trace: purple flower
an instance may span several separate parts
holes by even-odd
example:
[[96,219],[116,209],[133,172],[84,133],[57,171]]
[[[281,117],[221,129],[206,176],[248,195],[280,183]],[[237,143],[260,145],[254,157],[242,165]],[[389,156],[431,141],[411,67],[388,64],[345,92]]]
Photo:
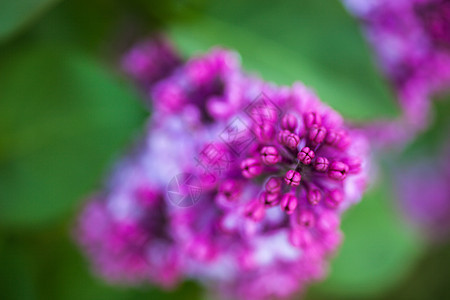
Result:
[[[309,282],[325,277],[328,257],[335,252],[341,241],[340,213],[361,198],[368,179],[367,141],[361,133],[348,127],[339,114],[321,102],[313,92],[299,82],[290,87],[280,87],[248,75],[241,70],[236,53],[214,48],[209,54],[193,58],[150,86],[150,100],[155,108],[144,137],[131,158],[118,165],[105,189],[88,204],[80,220],[79,239],[98,270],[108,278],[138,281],[148,280],[168,287],[182,278],[195,278],[222,296],[243,299],[269,299],[275,297],[287,297],[304,289]],[[116,228],[133,223],[130,235],[121,236]],[[120,254],[115,254],[109,243],[118,234]],[[127,257],[145,258],[137,265]],[[141,200],[140,190],[146,191],[147,201]],[[161,258],[148,257],[149,253],[156,254],[160,251]],[[102,216],[97,219],[93,211]]]
[[132,49],[123,57],[122,64],[123,70],[139,83],[148,88],[158,81],[168,76],[181,64],[181,60],[177,53],[174,50],[171,44],[164,38],[160,36],[142,42]]
[[[198,257],[189,252],[185,255],[191,259],[190,265],[195,266],[194,277],[206,282],[213,287],[219,286],[221,291],[234,297],[264,299],[274,296],[287,296],[302,289],[301,285],[323,276],[328,256],[336,250],[341,238],[339,227],[340,212],[361,198],[367,179],[367,142],[361,134],[348,128],[338,114],[320,102],[312,92],[298,82],[292,88],[263,84],[258,80],[251,84],[257,85],[261,90],[248,85],[248,90],[254,91],[252,101],[246,102],[249,94],[241,97],[244,108],[228,118],[214,121],[202,120],[203,128],[208,128],[212,140],[198,145],[199,153],[213,145],[221,150],[220,154],[224,159],[217,159],[209,164],[203,164],[197,175],[209,174],[215,181],[204,184],[203,197],[199,204],[187,211],[179,211],[181,233],[178,237],[190,245],[189,249],[194,253],[202,252],[208,249],[207,254]],[[223,128],[228,128],[238,119],[246,125],[240,133],[233,131],[233,138],[223,136]],[[276,134],[269,138],[260,138],[255,129],[262,125],[269,126]],[[317,131],[317,125],[329,136],[318,141],[315,134],[312,138],[310,132]],[[285,285],[272,284],[271,273],[287,281]],[[233,188],[233,198],[229,197],[229,189],[231,181]],[[191,241],[201,239],[200,245]],[[284,111],[289,111],[289,117],[285,117]],[[318,171],[315,165],[321,165]]]
[[349,9],[362,21],[366,35],[375,49],[382,68],[395,87],[403,113],[399,120],[382,122],[370,126],[369,133],[386,145],[395,144],[403,144],[415,136],[417,132],[422,130],[428,126],[431,98],[438,93],[447,90],[450,85],[450,1],[446,0],[343,0]]
[[449,148],[447,147],[441,155],[427,157],[418,161],[413,166],[403,166],[397,173],[397,192],[400,208],[403,214],[413,226],[420,230],[427,239],[434,240],[444,240],[448,239],[450,232],[450,188],[449,184],[450,180],[450,163]]
[[240,63],[239,56],[233,52],[220,49],[213,49],[209,54],[199,57],[195,57],[187,61],[183,66],[179,68],[170,76],[157,83],[151,91],[151,99],[158,109],[165,112],[175,114],[183,110],[190,110],[190,113],[195,115],[197,119],[207,122],[228,117],[237,111],[242,103],[241,97],[245,95],[244,89],[248,87],[246,83],[249,79],[243,76],[240,69]]
[[153,187],[146,175],[139,162],[125,161],[116,171],[106,190],[92,197],[80,217],[77,233],[78,240],[91,259],[95,269],[107,279],[114,282],[141,283],[151,281],[166,287],[171,287],[177,282],[181,274],[181,258],[174,242],[170,227],[169,209],[166,204],[163,191]]

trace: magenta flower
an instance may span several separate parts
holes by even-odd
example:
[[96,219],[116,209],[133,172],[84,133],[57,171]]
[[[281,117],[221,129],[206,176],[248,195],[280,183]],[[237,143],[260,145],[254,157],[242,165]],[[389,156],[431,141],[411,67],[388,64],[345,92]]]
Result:
[[382,68],[395,87],[404,115],[398,120],[391,122],[380,122],[369,128],[372,135],[386,144],[401,144],[415,136],[417,132],[427,127],[429,121],[431,98],[436,94],[447,90],[450,85],[450,1],[446,0],[343,0],[351,11],[362,21],[367,37],[375,49]]
[[447,147],[443,153],[434,157],[427,157],[418,161],[412,166],[405,166],[397,172],[397,192],[400,208],[405,218],[428,239],[436,241],[441,240],[448,240],[450,232],[450,163],[449,148]]
[[[79,239],[100,272],[109,278],[118,279],[148,280],[168,287],[182,278],[195,278],[223,297],[243,299],[270,299],[274,297],[287,297],[304,289],[307,284],[325,276],[329,258],[339,246],[342,236],[339,227],[341,211],[360,200],[368,179],[368,142],[361,133],[348,127],[339,114],[321,102],[313,92],[299,82],[290,87],[278,87],[241,71],[237,54],[221,49],[214,49],[208,54],[194,58],[172,70],[168,76],[146,86],[154,112],[143,140],[132,158],[119,165],[107,187],[87,207],[80,220]],[[136,233],[122,237],[115,228],[131,222],[142,237]],[[115,240],[117,234],[120,242],[119,255],[110,246],[110,240]],[[140,189],[147,197],[153,206],[142,205]],[[91,211],[96,210],[104,217],[97,219]],[[160,259],[147,255],[160,252]],[[129,257],[137,257],[138,264]]]
[[81,215],[77,235],[79,241],[91,259],[95,269],[109,281],[133,283],[154,282],[165,287],[174,286],[181,274],[181,259],[170,230],[170,220],[167,206],[163,191],[153,187],[149,181],[145,172],[137,161],[125,161],[115,172],[106,190],[92,197]]
[[174,50],[171,44],[164,37],[156,37],[156,38],[142,42],[126,54],[122,60],[122,64],[124,71],[134,78],[139,83],[146,87],[150,86],[162,79],[170,75],[181,63],[181,59]]

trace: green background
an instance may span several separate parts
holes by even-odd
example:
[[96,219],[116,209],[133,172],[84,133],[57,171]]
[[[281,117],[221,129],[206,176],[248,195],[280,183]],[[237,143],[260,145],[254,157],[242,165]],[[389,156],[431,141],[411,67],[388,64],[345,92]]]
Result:
[[[366,43],[355,20],[347,13],[339,2],[329,0],[275,1],[215,1],[77,0],[0,0],[0,299],[201,299],[202,289],[193,282],[187,282],[173,292],[162,291],[155,287],[117,287],[108,285],[91,273],[89,264],[73,241],[72,231],[84,197],[99,187],[110,166],[139,134],[149,113],[140,102],[142,96],[129,79],[122,74],[118,65],[121,53],[134,42],[145,37],[154,30],[165,30],[186,57],[195,53],[204,52],[216,44],[240,51],[245,69],[281,84],[289,84],[298,79],[314,88],[323,100],[354,122],[360,123],[381,118],[394,118],[400,114],[393,92],[376,67],[370,48]],[[322,282],[313,284],[306,294],[306,299],[429,299],[450,297],[447,284],[450,273],[450,245],[430,243],[406,222],[397,207],[391,178],[396,157],[413,161],[420,152],[411,154],[387,153],[378,155],[377,181],[372,185],[363,201],[345,214],[342,227],[345,234],[345,242],[331,264],[329,277]],[[442,139],[443,126],[434,126],[429,133],[424,134],[413,147],[427,151],[427,146]],[[448,105],[440,104],[440,111],[450,111]],[[438,114],[439,120],[444,120],[447,114]]]

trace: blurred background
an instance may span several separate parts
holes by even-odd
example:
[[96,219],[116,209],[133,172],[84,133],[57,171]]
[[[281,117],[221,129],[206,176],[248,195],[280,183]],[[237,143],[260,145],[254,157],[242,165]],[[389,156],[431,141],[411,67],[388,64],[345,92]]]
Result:
[[[366,42],[356,20],[352,18],[338,1],[321,0],[283,1],[219,1],[187,0],[177,1],[127,0],[0,0],[0,299],[200,299],[203,291],[193,282],[187,282],[174,291],[163,291],[151,286],[128,288],[108,285],[91,272],[89,264],[73,240],[73,227],[84,198],[102,184],[102,179],[113,162],[139,134],[150,112],[141,104],[139,91],[121,71],[119,65],[121,54],[135,42],[147,37],[153,30],[162,31],[170,37],[185,56],[208,50],[212,45],[221,45],[237,50],[241,55],[245,69],[277,83],[288,84],[299,79],[314,88],[322,99],[352,121],[362,123],[377,119],[394,119],[400,112],[393,91],[376,66],[370,47]],[[377,179],[361,203],[346,213],[343,222],[345,242],[332,262],[328,279],[311,286],[304,297],[309,299],[450,299],[448,280],[450,273],[450,244],[445,239],[431,240],[402,214],[392,182],[399,171],[395,163],[412,164],[425,153],[435,152],[448,137],[450,101],[440,101],[435,104],[437,113],[433,125],[403,152],[393,151],[379,155],[380,165],[374,173]]]

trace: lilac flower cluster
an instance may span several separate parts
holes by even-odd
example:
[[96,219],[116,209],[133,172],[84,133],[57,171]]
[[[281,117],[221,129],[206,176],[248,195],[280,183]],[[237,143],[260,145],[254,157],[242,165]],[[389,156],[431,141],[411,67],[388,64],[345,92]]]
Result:
[[302,290],[310,282],[324,277],[329,257],[335,252],[341,241],[340,216],[345,209],[360,200],[368,179],[368,142],[361,133],[348,127],[339,114],[321,102],[313,92],[298,82],[289,87],[275,85],[243,72],[237,54],[223,49],[216,49],[183,63],[165,43],[161,39],[140,44],[123,59],[126,71],[138,81],[149,96],[147,100],[153,107],[153,114],[143,137],[132,154],[117,165],[105,188],[92,197],[81,216],[78,232],[79,239],[97,270],[107,278],[114,281],[137,283],[149,281],[168,287],[187,277],[198,280],[225,298],[255,299],[284,298]]
[[397,173],[397,194],[398,194],[400,210],[412,225],[422,232],[427,239],[434,241],[447,240],[450,233],[450,188],[449,184],[450,180],[450,149],[447,145],[440,154],[423,158],[415,163],[414,165],[404,166]]
[[430,112],[430,98],[450,87],[450,0],[343,0],[349,9],[353,13],[362,21],[367,36],[377,53],[381,66],[395,87],[401,107],[404,113],[401,120],[389,123],[384,126],[377,125],[371,130],[387,143],[410,140],[419,130],[423,130],[428,124]]

